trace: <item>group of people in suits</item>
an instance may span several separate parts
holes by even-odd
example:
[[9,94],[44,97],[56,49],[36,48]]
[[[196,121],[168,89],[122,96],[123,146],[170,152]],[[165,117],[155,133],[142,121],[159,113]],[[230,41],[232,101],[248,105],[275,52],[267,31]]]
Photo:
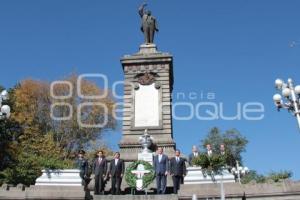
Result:
[[[198,157],[200,154],[200,153],[197,146],[195,144],[192,148],[192,152],[189,156],[189,160],[188,161],[190,166],[194,165],[193,164],[192,162],[194,158]],[[206,147],[206,153],[209,157],[210,156],[214,154],[211,144],[207,144]],[[220,152],[218,152],[222,155],[225,155],[226,153],[225,146],[224,144],[220,144],[220,149],[219,147]]]
[[166,192],[167,180],[168,173],[172,178],[173,182],[173,191],[176,195],[180,188],[180,184],[183,183],[184,177],[185,175],[186,177],[186,167],[185,162],[186,160],[179,155],[181,155],[180,150],[177,149],[175,152],[175,156],[169,160],[168,156],[163,153],[163,149],[162,147],[158,147],[157,151],[157,155],[154,157],[153,164],[156,176],[157,194],[165,194]]
[[114,154],[114,158],[110,162],[109,167],[107,166],[108,162],[105,157],[103,151],[98,151],[97,155],[98,155],[97,159],[94,160],[92,170],[95,176],[95,185],[94,194],[104,194],[104,190],[105,182],[103,182],[109,179],[111,179],[111,194],[116,195],[122,194],[121,193],[121,187],[122,179],[124,175],[125,171],[125,165],[124,160],[120,158],[120,154],[121,153],[117,152]]
[[[186,158],[181,157],[181,153],[179,149],[175,150],[175,155],[171,159],[166,155],[164,153],[162,147],[158,147],[155,155],[153,161],[153,165],[155,173],[156,178],[157,194],[165,194],[167,186],[167,177],[169,174],[172,178],[173,184],[173,191],[176,195],[180,188],[180,184],[182,184],[186,175]],[[120,158],[120,153],[116,152],[113,159],[109,163],[104,156],[104,152],[100,150],[97,152],[97,156],[94,160],[92,164],[92,172],[94,176],[95,183],[94,194],[104,194],[104,190],[105,182],[109,179],[111,179],[111,192],[113,195],[117,195],[121,193],[121,185],[122,181],[125,171],[125,165],[124,160]],[[86,180],[88,177],[88,171],[89,165],[87,159],[84,158],[84,151],[80,151],[78,155],[77,164],[80,170],[80,176],[84,182],[82,183],[85,187],[87,184]],[[192,162],[194,158],[199,156],[200,153],[197,146],[192,146],[192,153],[189,155],[188,160],[189,165],[192,166]],[[207,155],[210,156],[214,153],[213,152],[211,145],[207,143],[206,147]],[[220,153],[225,155],[225,147],[222,143],[220,146]]]
[[[105,182],[111,179],[111,194],[116,195],[122,194],[121,193],[121,187],[122,179],[124,175],[125,171],[125,165],[124,160],[120,158],[120,153],[118,152],[117,151],[114,155],[114,159],[111,160],[109,166],[108,163],[109,163],[105,157],[104,152],[100,150],[100,151],[97,152],[97,156],[92,163],[92,174],[94,174],[95,185],[94,188],[94,194],[99,195],[104,193]],[[80,176],[83,180],[82,185],[86,187],[88,183],[88,173],[89,165],[87,159],[84,158],[84,151],[80,151],[78,155],[78,158],[76,163],[78,163],[77,165],[80,170]]]

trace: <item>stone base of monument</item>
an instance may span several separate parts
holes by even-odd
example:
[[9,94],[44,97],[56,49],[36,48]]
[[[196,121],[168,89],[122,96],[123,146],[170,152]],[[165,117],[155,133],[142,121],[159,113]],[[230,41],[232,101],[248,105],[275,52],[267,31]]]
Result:
[[51,200],[66,199],[72,199],[77,200],[75,199],[81,200],[85,199],[85,194],[83,186],[74,186],[70,187],[62,186],[50,186],[52,187],[46,186],[31,186],[30,188],[26,189],[26,195],[27,199],[47,199]]
[[42,170],[42,175],[37,179],[36,180],[36,185],[41,186],[39,185],[50,186],[81,186],[81,183],[82,181],[79,175],[79,170],[77,169],[66,169],[64,170]]
[[[224,184],[224,191],[226,199],[235,200],[247,199],[256,200],[300,200],[300,182],[295,182],[288,180],[276,183],[252,184],[248,184],[230,183]],[[214,183],[216,184],[203,184],[185,185],[181,185],[181,189],[178,194],[180,200],[188,200],[192,199],[193,194],[197,199],[220,199],[220,184]]]
[[[258,200],[300,200],[300,182],[295,182],[287,180],[276,183],[254,184],[248,184],[230,183],[224,184],[224,188],[226,199],[237,200],[245,199]],[[24,188],[22,187],[8,187],[7,185],[3,185],[0,189],[0,199],[7,200],[59,200],[84,200],[85,198],[82,187],[40,186],[32,186]],[[147,200],[151,199],[156,200],[161,200],[165,199],[172,200],[191,200],[193,195],[198,199],[220,199],[220,184],[214,183],[216,184],[204,184],[182,185],[178,195],[114,195],[98,195],[94,196],[94,200]]]
[[144,44],[140,45],[140,48],[138,54],[148,54],[161,53],[157,51],[157,48],[155,44]]
[[138,153],[138,160],[140,160],[148,162],[152,165],[153,165],[153,155],[154,157],[153,153],[141,152],[143,153]]
[[[124,194],[130,194],[131,192],[131,190],[125,180],[125,178],[123,178],[121,186],[121,189]],[[148,193],[150,194],[156,192],[155,190],[156,188],[156,181],[154,180],[148,187]],[[170,194],[173,190],[172,191],[173,184],[171,176],[168,176],[167,179],[167,188]],[[105,185],[104,189],[106,194],[110,194],[111,185],[111,181],[109,179],[105,184]],[[92,192],[90,193],[93,194],[95,184],[95,180],[92,178],[88,185],[88,189]],[[125,162],[125,168],[126,168],[133,162]]]
[[36,181],[35,185],[25,189],[25,193],[26,199],[85,199],[86,194],[82,185],[81,184],[82,181],[79,175],[80,170],[76,169],[66,169],[62,170],[42,170],[42,174]]
[[203,173],[203,172],[201,169],[201,167],[188,167],[187,170],[187,174],[185,178],[184,179],[184,184],[199,184],[216,183],[220,183],[222,179],[223,183],[234,183],[235,181],[235,177],[227,170],[223,170],[222,175],[216,175],[213,177],[209,175]]
[[179,199],[177,195],[104,195],[106,196],[100,195],[102,196],[94,196],[93,200],[177,200]]
[[38,186],[32,185],[32,186],[24,188],[18,187],[14,187],[0,188],[0,199],[7,200],[40,200],[84,200],[86,195],[84,191],[82,186],[74,186],[70,187],[62,186]]

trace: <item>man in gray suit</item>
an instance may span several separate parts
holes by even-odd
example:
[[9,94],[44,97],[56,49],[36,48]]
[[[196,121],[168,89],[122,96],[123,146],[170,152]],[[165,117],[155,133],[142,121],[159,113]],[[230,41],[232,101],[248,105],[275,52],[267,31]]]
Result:
[[170,161],[170,175],[172,176],[173,182],[173,188],[174,194],[178,194],[177,193],[180,188],[180,184],[182,184],[184,179],[184,176],[186,176],[186,171],[185,158],[184,160],[181,156],[180,158],[180,150],[176,150],[175,155]]
[[191,166],[193,165],[192,161],[193,163],[193,159],[199,156],[199,152],[197,147],[195,144],[192,148],[192,152],[189,156],[189,165]]
[[104,193],[104,180],[107,174],[107,160],[105,159],[103,151],[98,151],[97,156],[98,156],[94,161],[93,166],[93,170],[95,177],[95,187],[94,194],[98,195]]
[[154,159],[153,163],[156,176],[157,192],[157,194],[164,194],[166,193],[167,177],[169,169],[169,160],[167,156],[163,154],[163,149],[162,147],[158,147],[157,151],[157,155],[154,158]]
[[142,23],[141,30],[144,34],[145,42],[146,44],[153,43],[154,37],[155,30],[156,31],[158,31],[158,28],[156,18],[151,15],[151,11],[149,10],[145,10],[145,6],[148,5],[144,3],[139,9],[139,15],[140,15],[142,19]]
[[213,150],[211,144],[207,144],[206,146],[207,152],[207,156],[210,157],[213,155]]

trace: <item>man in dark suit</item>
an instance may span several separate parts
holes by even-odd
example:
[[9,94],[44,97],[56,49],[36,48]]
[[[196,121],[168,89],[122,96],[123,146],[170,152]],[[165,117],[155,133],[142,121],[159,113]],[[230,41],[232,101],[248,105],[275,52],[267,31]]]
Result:
[[169,160],[167,156],[163,154],[163,148],[161,147],[160,146],[157,150],[157,154],[154,158],[154,159],[153,163],[156,176],[157,192],[157,194],[165,194],[166,190],[167,181],[167,177],[169,169]]
[[173,182],[173,190],[176,195],[177,193],[180,188],[180,184],[183,183],[184,176],[186,175],[186,170],[185,159],[181,158],[180,155],[180,150],[176,150],[175,155],[170,161],[170,175],[172,176]]
[[80,150],[78,153],[78,157],[75,162],[76,167],[80,170],[79,174],[82,180],[82,184],[86,189],[88,177],[88,163],[87,159],[84,158],[85,152],[84,150]]
[[97,155],[98,157],[94,160],[93,167],[93,172],[95,176],[95,187],[94,194],[103,194],[104,192],[104,180],[107,174],[107,160],[105,159],[103,151],[98,151]]
[[125,170],[125,165],[124,160],[120,159],[120,153],[118,152],[116,152],[114,156],[114,159],[112,160],[111,161],[109,169],[109,175],[111,179],[111,192],[113,195],[117,194],[118,196],[121,192],[121,186],[122,180]]
[[212,144],[207,144],[206,146],[207,152],[207,156],[210,157],[213,155],[213,151],[211,145]]
[[197,147],[195,144],[192,148],[192,152],[189,156],[189,165],[191,166],[194,164],[192,162],[194,158],[198,157],[199,156],[199,152]]
[[225,166],[227,169],[231,169],[231,168],[236,166],[236,160],[230,150],[230,149],[225,147],[225,144],[220,144],[220,149],[219,149],[221,157],[222,157],[222,160],[223,158],[225,162]]

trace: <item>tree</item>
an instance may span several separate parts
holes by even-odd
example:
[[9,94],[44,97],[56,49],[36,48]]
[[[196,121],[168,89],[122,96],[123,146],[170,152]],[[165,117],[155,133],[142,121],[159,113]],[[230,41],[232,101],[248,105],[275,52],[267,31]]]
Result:
[[11,165],[5,169],[0,173],[0,178],[4,179],[3,182],[5,182],[16,185],[16,184],[21,183],[28,185],[33,184],[37,177],[41,175],[41,169],[54,169],[73,168],[73,162],[70,160],[61,160],[61,154],[62,150],[56,146],[53,140],[53,136],[49,132],[49,134],[42,136],[38,136],[38,138],[29,140],[24,140],[17,144],[14,144],[15,148],[15,156],[13,161]]
[[278,172],[275,172],[273,171],[268,174],[267,179],[271,179],[272,181],[277,182],[287,179],[291,178],[293,175],[294,174],[290,171],[286,170],[282,170]]
[[232,154],[233,158],[241,163],[242,163],[242,158],[241,153],[245,152],[246,150],[246,146],[248,142],[248,140],[243,136],[241,134],[238,130],[234,129],[229,129],[231,130],[227,130],[223,135],[223,142],[225,145],[228,150],[229,148],[230,153]]
[[[7,137],[1,144],[0,156],[1,162],[0,183],[5,182],[14,184],[21,183],[28,185],[33,184],[36,179],[41,173],[41,169],[46,168],[65,168],[72,167],[72,160],[74,153],[79,149],[84,148],[88,148],[97,140],[101,140],[103,131],[114,128],[116,124],[113,115],[114,102],[109,93],[101,89],[94,83],[86,80],[82,80],[81,85],[81,91],[85,96],[92,95],[98,95],[105,92],[108,94],[100,99],[79,98],[77,92],[77,76],[73,75],[64,80],[71,83],[73,87],[71,98],[59,99],[54,96],[61,96],[70,92],[68,86],[61,84],[56,84],[51,94],[50,89],[50,84],[46,82],[33,80],[24,80],[11,90],[10,101],[12,110],[10,119],[0,122],[0,127],[1,133],[1,137]],[[95,124],[101,122],[106,116],[108,120],[106,124],[101,127],[85,127],[78,123],[78,117],[84,123]],[[64,117],[70,115],[70,106],[73,111],[71,117],[67,120],[58,120],[53,117]],[[78,106],[87,102],[91,103],[83,108],[79,111]],[[99,102],[106,106],[107,112],[104,109],[94,104]],[[59,103],[57,107],[53,107],[54,103]],[[61,106],[62,103],[68,106]]]
[[[71,98],[59,100],[51,97],[51,103],[62,103],[70,105],[73,112],[70,120],[56,121],[58,120],[50,120],[50,126],[54,133],[54,140],[67,151],[66,157],[69,157],[72,151],[91,146],[91,141],[100,140],[104,131],[108,129],[112,129],[116,126],[116,122],[113,117],[114,107],[114,102],[108,90],[99,89],[96,84],[86,80],[82,80],[80,86],[77,82],[78,78],[75,74],[65,79],[73,85],[73,89]],[[65,84],[57,84],[53,89],[54,96],[61,96],[67,94],[69,89]],[[69,108],[65,107],[59,107],[59,109],[55,109],[53,114],[56,116],[69,116]],[[88,127],[82,126],[79,122],[84,124],[95,125],[103,123],[105,118],[107,118],[107,123],[101,127]],[[103,98],[93,99],[85,98],[92,95],[103,95]],[[78,91],[78,87],[84,96],[83,98],[79,98]],[[102,104],[106,106],[106,111],[100,106],[97,104]],[[82,106],[79,111],[80,105],[84,105],[88,103],[92,105],[88,106]]]
[[243,136],[241,134],[238,130],[234,129],[232,129],[228,130],[223,133],[221,133],[220,129],[216,127],[213,127],[209,132],[207,136],[202,140],[201,141],[201,147],[205,149],[207,144],[211,144],[213,151],[219,154],[220,152],[220,145],[223,144],[225,145],[226,153],[226,164],[232,167],[236,165],[236,161],[238,161],[242,164],[242,158],[241,153],[245,152],[246,150],[246,146],[248,142],[248,140]]
[[223,137],[221,132],[219,128],[215,127],[213,127],[209,132],[207,136],[202,140],[201,141],[201,146],[205,151],[206,149],[206,145],[209,144],[211,145],[214,152],[219,152],[219,147],[223,142]]
[[45,85],[40,85],[29,80],[28,82],[19,84],[14,88],[10,90],[10,98],[9,103],[12,109],[12,114],[10,118],[2,122],[4,125],[2,137],[6,137],[5,147],[1,152],[1,154],[6,155],[0,159],[6,164],[2,166],[0,176],[0,182],[5,182],[13,184],[22,183],[28,185],[34,183],[35,179],[41,174],[41,168],[56,168],[66,166],[67,161],[60,160],[62,149],[57,146],[56,145],[53,140],[53,135],[49,132],[44,132],[45,130],[43,126],[46,124],[36,115],[38,110],[43,107],[37,104],[44,98],[42,88],[45,89]]
[[251,170],[250,172],[245,175],[241,178],[241,182],[244,184],[247,184],[252,182],[257,183],[277,182],[288,179],[292,177],[292,172],[290,171],[285,170],[277,172],[271,172],[266,175],[263,175],[258,173],[254,170]]
[[[30,80],[22,81],[20,87],[16,89],[15,93],[16,109],[18,112],[12,114],[12,118],[21,124],[25,129],[25,133],[28,132],[27,136],[31,134],[35,131],[29,129],[35,129],[43,135],[51,132],[56,145],[64,149],[64,158],[69,158],[75,151],[89,146],[91,141],[100,140],[104,131],[108,129],[112,129],[116,126],[116,122],[113,117],[114,100],[109,96],[109,92],[107,92],[101,89],[94,83],[86,80],[82,80],[81,85],[81,91],[85,96],[92,95],[98,95],[106,92],[106,96],[100,99],[93,100],[85,98],[79,98],[77,92],[77,75],[73,75],[64,80],[71,83],[73,89],[71,92],[72,94],[70,98],[62,99],[54,98],[58,96],[64,96],[69,93],[69,87],[65,84],[56,84],[52,92],[55,96],[50,96],[50,84],[45,82]],[[94,125],[102,122],[104,118],[107,118],[107,123],[101,127],[88,127],[82,126],[79,122],[86,124],[90,124]],[[53,116],[60,118],[70,116],[69,120],[57,120],[53,118]],[[98,106],[99,102],[106,106],[108,112],[104,112],[104,108]],[[90,103],[90,105],[84,106],[79,110],[80,105],[84,105],[84,103]],[[58,105],[51,110],[51,105]]]
[[[10,119],[2,119],[4,120],[0,120],[0,171],[4,169],[12,163],[13,161],[15,151],[13,147],[13,145],[16,140],[21,133],[22,129],[20,125],[17,121]],[[11,98],[12,94],[15,91],[12,89],[8,90],[10,98],[9,99],[4,101],[3,103],[9,105],[11,109],[11,112],[14,112],[13,98]],[[0,86],[0,90],[1,92],[4,88]]]
[[[211,144],[213,150],[216,154],[220,155],[220,145],[223,144],[225,145],[225,160],[226,164],[230,167],[235,167],[237,160],[242,165],[243,158],[241,154],[246,151],[246,145],[248,144],[248,140],[236,129],[231,129],[226,131],[222,133],[220,129],[214,126],[209,132],[205,138],[201,142],[201,147],[206,150],[206,145]],[[258,183],[277,182],[283,180],[288,179],[292,177],[292,172],[285,170],[277,172],[271,172],[266,175],[259,174],[255,170],[251,170],[241,178],[241,183],[246,184],[252,182]],[[195,160],[196,164],[202,165],[206,163],[205,159],[201,160],[201,156]],[[216,162],[217,165],[220,162]]]
[[241,183],[246,184],[251,182],[260,183],[265,183],[266,181],[266,177],[260,174],[259,174],[254,170],[250,170],[246,175],[242,176],[241,181]]

